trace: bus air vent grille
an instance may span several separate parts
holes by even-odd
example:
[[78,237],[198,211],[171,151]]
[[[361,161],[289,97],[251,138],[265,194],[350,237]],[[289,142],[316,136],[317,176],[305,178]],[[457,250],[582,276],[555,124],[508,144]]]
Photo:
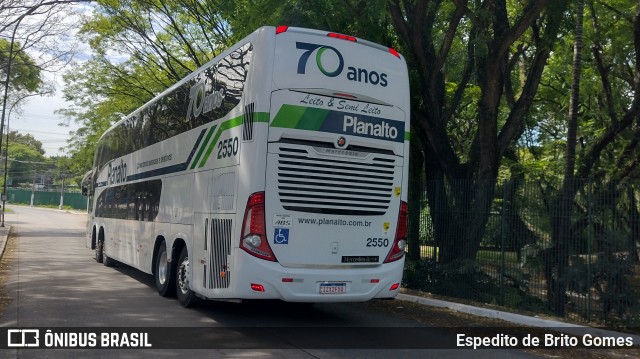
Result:
[[210,265],[209,282],[209,288],[228,288],[230,283],[230,274],[227,267],[227,258],[231,253],[231,237],[232,219],[222,219],[212,218],[210,223],[211,227],[209,260]]
[[395,159],[391,156],[376,155],[370,161],[359,158],[341,157],[321,158],[311,155],[307,147],[279,144],[277,169],[278,177],[278,194],[282,205],[285,209],[294,211],[326,214],[372,216],[385,214],[389,207],[393,194],[395,178]]
[[245,106],[245,111],[243,117],[243,141],[249,141],[253,140],[254,120],[254,103]]

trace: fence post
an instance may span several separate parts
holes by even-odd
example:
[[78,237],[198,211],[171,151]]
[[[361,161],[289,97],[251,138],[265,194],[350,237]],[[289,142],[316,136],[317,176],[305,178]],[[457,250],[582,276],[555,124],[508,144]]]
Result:
[[587,322],[590,322],[591,316],[591,298],[592,276],[592,242],[594,238],[594,229],[592,207],[592,179],[588,177],[587,182],[587,192],[588,214],[589,232],[587,244],[587,250],[588,254],[587,259],[587,292],[586,297],[587,303],[586,307],[587,313],[586,312]]
[[504,306],[504,293],[505,285],[504,281],[505,273],[505,247],[508,223],[508,219],[509,203],[508,204],[509,192],[508,194],[509,189],[510,181],[503,183],[503,187],[501,215],[501,230],[500,259],[499,290],[500,294],[499,299],[499,305]]
[[32,207],[34,206],[35,192],[35,187],[36,177],[34,172],[34,174],[32,187],[30,203],[30,207]]
[[60,196],[60,200],[59,209],[62,210],[64,206],[64,188],[65,178],[66,177],[62,176],[62,182]]
[[[438,223],[434,223],[433,219],[439,220],[442,214],[438,215],[438,216],[431,214],[432,223],[433,231],[433,240],[432,263],[432,269],[431,273],[436,273],[436,264],[438,260],[439,254],[439,239],[437,235],[436,226],[441,225]],[[443,207],[440,204],[440,197],[441,195],[440,190],[440,186],[434,183],[436,192],[434,198],[435,198],[435,202],[434,206],[429,209],[432,211],[441,211]],[[435,275],[433,278],[435,279]]]

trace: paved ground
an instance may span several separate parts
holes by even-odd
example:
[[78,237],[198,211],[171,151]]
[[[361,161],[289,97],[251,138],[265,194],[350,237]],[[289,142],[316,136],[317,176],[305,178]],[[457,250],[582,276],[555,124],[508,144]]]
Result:
[[[444,328],[449,327],[454,331],[458,328],[470,327],[501,328],[499,327],[521,328],[528,333],[535,333],[539,335],[544,335],[548,328],[565,331],[578,335],[589,332],[599,336],[617,336],[621,333],[605,332],[586,327],[575,326],[560,322],[550,321],[500,311],[492,309],[482,308],[434,299],[412,294],[401,294],[396,301],[380,301],[365,304],[375,309],[377,306],[381,311],[393,313],[401,317],[421,322],[431,326]],[[532,352],[539,355],[564,358],[585,357],[601,358],[606,357],[640,357],[640,352],[633,350],[612,351],[608,350],[538,350]],[[0,228],[0,254],[4,251],[11,228],[8,225]],[[640,338],[634,336],[634,343],[640,344]],[[7,224],[13,224],[19,227],[21,223],[8,221]],[[4,301],[9,298],[0,298]],[[529,328],[535,327],[543,329]]]

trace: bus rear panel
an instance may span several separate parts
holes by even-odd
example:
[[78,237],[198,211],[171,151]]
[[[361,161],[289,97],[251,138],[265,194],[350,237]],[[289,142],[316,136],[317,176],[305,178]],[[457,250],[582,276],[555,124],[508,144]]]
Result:
[[266,175],[264,191],[256,191],[264,200],[264,225],[260,248],[253,246],[251,241],[257,241],[250,232],[241,233],[241,244],[238,249],[236,273],[241,278],[238,296],[248,298],[278,298],[289,301],[363,301],[375,298],[390,298],[396,296],[402,276],[404,246],[406,242],[406,193],[408,141],[408,78],[405,64],[402,58],[388,49],[362,40],[340,36],[330,36],[325,32],[290,28],[276,35],[273,77],[266,148]]

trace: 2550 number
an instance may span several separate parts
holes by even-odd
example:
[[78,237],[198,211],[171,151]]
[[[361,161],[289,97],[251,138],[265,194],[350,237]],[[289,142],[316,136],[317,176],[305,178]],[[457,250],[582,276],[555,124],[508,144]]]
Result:
[[367,238],[367,241],[366,246],[369,247],[387,247],[389,246],[389,242],[388,238]]
[[238,154],[239,146],[239,141],[238,137],[233,137],[235,138],[231,138],[223,140],[218,143],[218,153],[217,158],[220,159],[234,156]]

